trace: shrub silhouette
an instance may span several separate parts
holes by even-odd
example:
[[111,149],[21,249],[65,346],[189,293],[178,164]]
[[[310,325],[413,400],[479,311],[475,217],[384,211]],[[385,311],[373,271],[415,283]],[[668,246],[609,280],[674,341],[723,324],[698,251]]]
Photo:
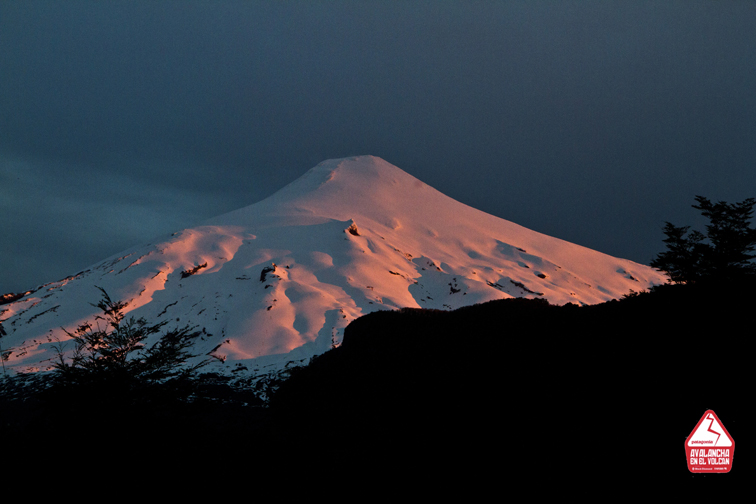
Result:
[[753,252],[756,248],[756,229],[751,228],[750,224],[756,199],[749,198],[741,202],[732,204],[721,201],[714,203],[702,196],[696,196],[697,205],[692,206],[697,209],[709,220],[705,234],[695,230],[688,234],[689,226],[678,227],[667,221],[664,230],[667,250],[659,254],[649,265],[666,273],[674,283],[686,283],[691,284],[702,281],[721,281],[732,282],[756,274],[756,265],[752,261],[756,256]]
[[201,332],[189,326],[165,331],[156,342],[148,347],[145,342],[149,336],[161,332],[166,323],[148,324],[144,318],[136,319],[132,317],[126,320],[123,311],[127,304],[120,301],[113,301],[103,289],[98,287],[102,294],[102,299],[95,306],[103,312],[95,318],[97,328],[88,323],[81,326],[74,333],[66,332],[72,339],[75,345],[72,356],[67,359],[62,346],[57,346],[58,356],[51,379],[52,387],[56,393],[76,402],[84,401],[94,406],[115,405],[129,407],[134,405],[187,399],[193,393],[195,371],[206,364],[208,359],[193,365],[187,365],[188,361],[196,357],[189,349]]

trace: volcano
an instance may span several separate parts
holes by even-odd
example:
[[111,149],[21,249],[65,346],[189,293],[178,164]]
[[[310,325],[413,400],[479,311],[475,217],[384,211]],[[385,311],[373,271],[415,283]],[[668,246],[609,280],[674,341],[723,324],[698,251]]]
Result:
[[7,334],[2,340],[2,350],[10,353],[5,368],[17,371],[44,371],[51,367],[58,346],[66,349],[67,332],[95,319],[101,286],[112,299],[126,302],[127,315],[177,326],[198,326],[203,332],[193,351],[202,358],[213,357],[211,367],[216,372],[248,377],[274,373],[340,345],[345,327],[354,319],[376,310],[395,310],[407,307],[446,310],[509,297],[542,298],[553,304],[596,304],[664,283],[666,277],[650,267],[614,257],[531,230],[457,202],[379,157],[364,156],[324,161],[265,200],[117,254],[73,276],[35,288],[11,302],[0,305],[0,319]]

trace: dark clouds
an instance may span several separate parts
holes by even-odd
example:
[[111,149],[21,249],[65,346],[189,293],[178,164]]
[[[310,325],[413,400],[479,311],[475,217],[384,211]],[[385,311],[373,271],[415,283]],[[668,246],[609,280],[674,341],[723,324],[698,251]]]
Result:
[[756,195],[756,36],[752,28],[756,5],[750,2],[442,2],[187,2],[40,2],[0,2],[0,226],[4,262],[15,265],[0,276],[0,291],[18,290],[70,274],[134,244],[262,199],[324,159],[359,154],[379,155],[460,201],[542,232],[640,262],[648,262],[660,249],[664,219],[681,224],[694,222],[695,212],[689,208],[695,194],[733,201]]

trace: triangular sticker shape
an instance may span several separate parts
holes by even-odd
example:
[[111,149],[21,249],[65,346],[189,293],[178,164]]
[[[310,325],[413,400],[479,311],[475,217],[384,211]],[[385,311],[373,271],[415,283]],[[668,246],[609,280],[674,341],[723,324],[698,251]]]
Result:
[[707,410],[686,440],[685,445],[687,462],[689,470],[694,473],[725,473],[731,470],[735,444],[733,439],[713,410]]

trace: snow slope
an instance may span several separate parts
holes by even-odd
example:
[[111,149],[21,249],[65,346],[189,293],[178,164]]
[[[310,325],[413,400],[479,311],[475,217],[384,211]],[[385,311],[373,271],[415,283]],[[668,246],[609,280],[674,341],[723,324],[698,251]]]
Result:
[[595,304],[663,283],[666,278],[651,268],[532,231],[457,202],[380,158],[363,156],[325,161],[267,199],[148,244],[127,250],[74,276],[38,287],[19,300],[0,306],[0,318],[8,335],[1,340],[3,351],[13,350],[5,366],[18,371],[46,370],[55,356],[54,346],[67,339],[62,327],[71,331],[98,313],[91,305],[101,298],[96,286],[104,288],[112,299],[128,301],[129,316],[205,328],[195,352],[216,357],[211,367],[216,371],[250,377],[302,362],[340,343],[347,323],[371,311],[409,307],[448,309],[508,297],[542,297],[553,303]]

